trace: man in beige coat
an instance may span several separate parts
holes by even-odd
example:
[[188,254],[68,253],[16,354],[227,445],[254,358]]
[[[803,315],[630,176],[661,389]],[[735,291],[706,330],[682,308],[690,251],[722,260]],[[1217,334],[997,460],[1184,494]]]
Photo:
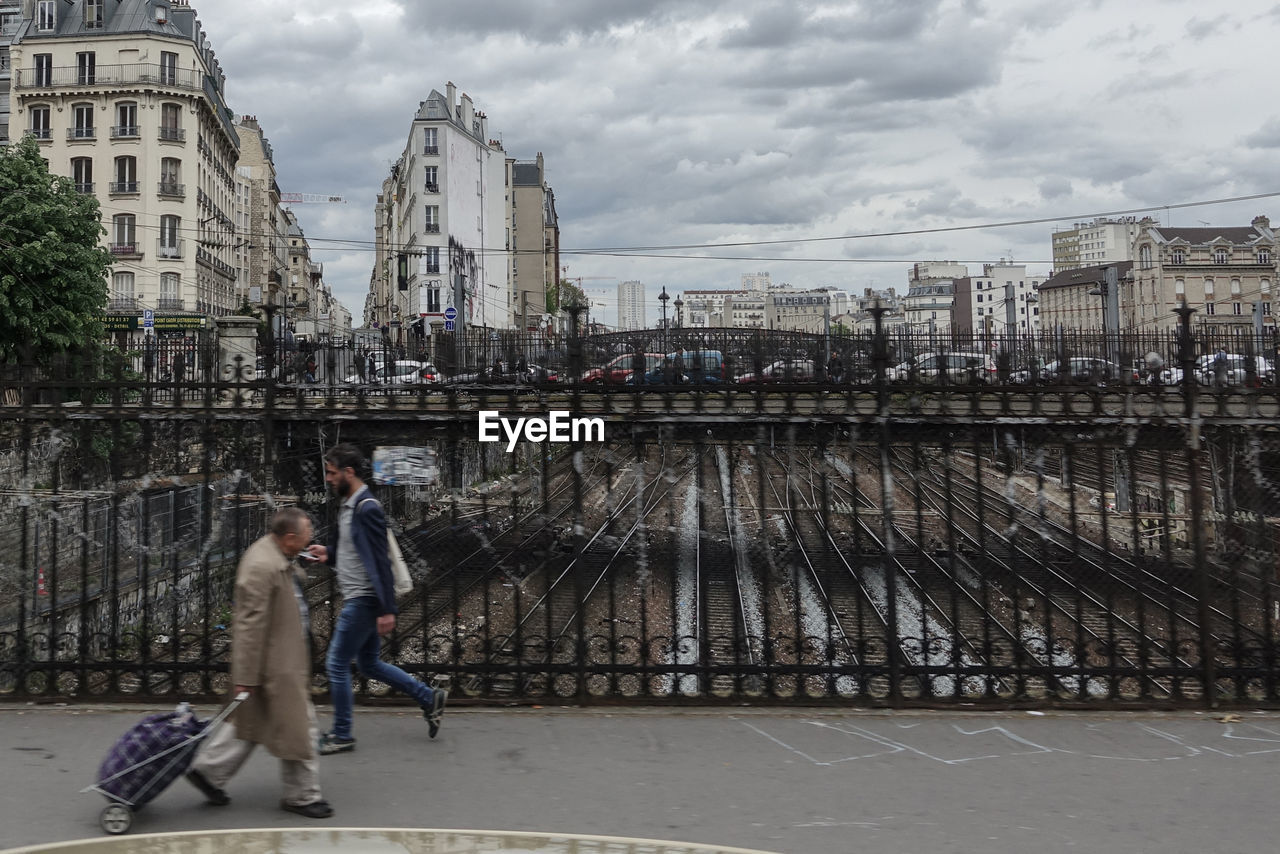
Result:
[[310,669],[308,612],[301,582],[306,579],[293,560],[309,544],[313,533],[312,523],[302,510],[286,507],[273,515],[268,534],[248,547],[237,568],[232,626],[231,678],[234,696],[246,692],[250,695],[210,739],[196,758],[186,778],[214,805],[226,805],[230,799],[222,788],[259,744],[280,759],[284,790],[281,808],[313,819],[333,816],[333,808],[321,797],[316,750],[318,727],[310,695]]

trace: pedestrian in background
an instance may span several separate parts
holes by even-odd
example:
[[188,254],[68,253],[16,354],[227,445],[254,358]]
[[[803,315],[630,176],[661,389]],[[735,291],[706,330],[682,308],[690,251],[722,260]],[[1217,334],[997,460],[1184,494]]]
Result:
[[302,586],[305,576],[293,560],[311,541],[313,525],[304,512],[291,506],[273,514],[268,534],[249,546],[238,565],[235,584],[230,673],[234,697],[244,692],[250,695],[199,751],[186,777],[214,805],[225,806],[230,800],[223,788],[259,744],[280,759],[284,790],[280,808],[310,818],[329,818],[335,811],[321,795],[316,744],[319,729],[310,696],[309,614]]
[[379,659],[380,637],[393,632],[398,612],[388,551],[387,521],[381,504],[373,497],[362,477],[367,463],[358,448],[346,443],[334,446],[324,457],[325,481],[333,495],[341,501],[337,521],[328,546],[312,545],[311,554],[335,567],[343,603],[330,643],[326,664],[334,712],[333,729],[320,737],[319,750],[324,755],[355,750],[356,740],[352,734],[354,697],[351,675],[352,659],[364,677],[386,683],[417,701],[428,724],[430,738],[437,735],[447,699],[447,691],[424,684],[401,669]]

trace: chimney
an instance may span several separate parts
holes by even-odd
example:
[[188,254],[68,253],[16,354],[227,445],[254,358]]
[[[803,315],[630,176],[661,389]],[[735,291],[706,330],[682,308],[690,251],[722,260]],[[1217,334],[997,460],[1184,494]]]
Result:
[[1259,215],[1252,220],[1252,226],[1256,229],[1261,230],[1270,228],[1269,218],[1264,215]]
[[457,90],[455,84],[450,80],[446,86],[447,111],[450,118],[455,120],[456,116],[456,94]]

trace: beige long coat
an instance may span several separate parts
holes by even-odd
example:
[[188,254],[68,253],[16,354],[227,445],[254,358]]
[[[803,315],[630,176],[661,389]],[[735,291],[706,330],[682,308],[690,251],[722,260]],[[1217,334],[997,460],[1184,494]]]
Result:
[[248,547],[237,568],[232,629],[231,671],[232,692],[237,685],[253,687],[250,697],[232,716],[238,738],[259,744],[283,760],[311,760],[316,749],[309,736],[310,676],[309,650],[293,585],[295,573],[300,581],[305,577],[268,534]]

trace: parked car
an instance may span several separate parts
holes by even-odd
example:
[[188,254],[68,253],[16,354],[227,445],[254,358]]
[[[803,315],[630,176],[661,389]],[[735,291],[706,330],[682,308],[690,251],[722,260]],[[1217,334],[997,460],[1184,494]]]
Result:
[[[582,377],[582,383],[625,383],[634,369],[635,359],[634,354],[627,353],[616,357],[603,366],[587,370]],[[646,373],[661,366],[663,355],[658,353],[643,353]]]
[[[1227,386],[1242,386],[1249,382],[1248,367],[1250,357],[1238,354],[1224,354],[1221,382]],[[1200,357],[1196,364],[1196,380],[1203,385],[1217,385],[1219,381],[1219,370],[1218,353]],[[1253,384],[1261,386],[1274,382],[1274,367],[1263,356],[1255,356]]]
[[992,358],[984,353],[970,352],[950,353],[925,353],[908,360],[888,370],[888,380],[895,382],[920,382],[935,383],[944,382],[961,384],[970,383],[985,383],[995,381],[997,368]]
[[755,371],[749,371],[739,375],[735,381],[744,384],[795,383],[813,382],[816,378],[816,369],[813,361],[806,359],[780,359],[763,368],[758,375]]
[[[666,354],[660,363],[638,380],[641,384],[707,384],[724,382],[725,370],[723,355],[720,350],[700,350],[698,351],[679,351]],[[625,379],[626,384],[635,385],[637,379],[633,373]]]
[[[391,363],[386,370],[379,369],[371,379],[367,373],[365,382],[382,385],[404,386],[435,382],[439,382],[439,375],[433,365],[415,360],[398,360]],[[346,377],[345,382],[349,384],[357,384],[362,381],[358,373]]]
[[560,382],[558,370],[546,368],[535,364],[527,364],[522,372],[517,366],[509,366],[504,363],[502,367],[490,367],[477,371],[468,371],[445,378],[441,381],[450,384],[468,385],[481,384],[508,385]]
[[1093,383],[1104,384],[1114,382],[1141,382],[1141,373],[1137,368],[1131,367],[1127,368],[1105,359],[1094,357],[1072,357],[1064,364],[1056,360],[1048,363],[1040,370],[1040,382],[1048,384],[1065,383]]

